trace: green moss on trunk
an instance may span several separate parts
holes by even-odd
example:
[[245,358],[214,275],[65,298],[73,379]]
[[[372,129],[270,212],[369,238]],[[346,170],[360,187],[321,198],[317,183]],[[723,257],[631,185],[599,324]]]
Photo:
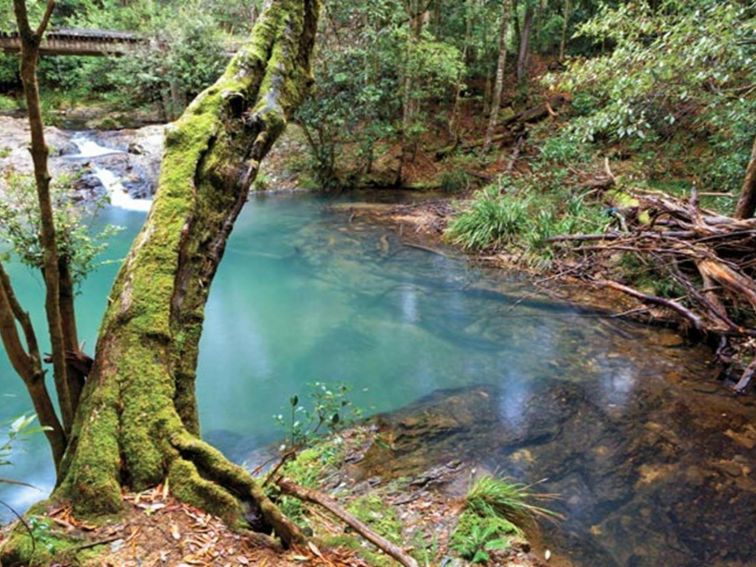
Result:
[[[76,514],[87,516],[116,513],[121,508],[121,487],[142,490],[167,479],[176,496],[234,522],[242,521],[242,499],[257,505],[272,525],[286,531],[285,521],[242,470],[221,462],[220,452],[209,460],[210,450],[195,437],[200,434],[193,386],[206,299],[228,237],[264,156],[282,131],[291,112],[300,103],[310,82],[310,59],[319,8],[317,0],[274,0],[261,16],[247,45],[236,55],[221,78],[194,101],[181,118],[167,129],[162,170],[153,207],[116,279],[98,343],[94,369],[85,389],[62,468],[62,481],[53,497],[72,501]],[[200,444],[202,451],[187,450],[187,438]]]

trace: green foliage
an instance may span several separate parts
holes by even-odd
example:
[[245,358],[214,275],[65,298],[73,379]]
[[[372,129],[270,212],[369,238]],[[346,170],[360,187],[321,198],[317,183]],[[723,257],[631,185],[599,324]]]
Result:
[[495,551],[505,551],[511,546],[511,538],[520,533],[519,529],[505,519],[494,517],[485,518],[466,510],[460,517],[459,521],[450,541],[450,547],[463,558],[475,563],[486,563],[491,559],[490,552]]
[[[325,471],[337,468],[343,460],[344,453],[341,440],[336,436],[335,438],[322,441],[315,443],[299,452],[294,459],[287,461],[282,468],[283,475],[300,485],[307,488],[317,488],[319,480]],[[301,500],[295,498],[274,493],[273,496],[277,499],[282,510],[286,515],[301,525],[306,525],[308,521]]]
[[[106,202],[96,201],[86,206],[74,199],[69,178],[59,177],[51,185],[58,249],[61,258],[68,258],[74,283],[78,286],[97,265],[97,258],[107,246],[106,241],[119,229],[110,225],[96,233],[91,229],[88,221]],[[5,241],[22,262],[32,268],[41,270],[43,266],[43,248],[39,238],[41,222],[34,178],[11,171],[5,175],[4,195],[0,201],[0,240]]]
[[18,56],[10,54],[0,53],[0,85],[7,85],[11,86],[16,85],[20,82],[19,71],[19,61]]
[[[361,1],[345,3],[331,3],[320,31],[321,41],[316,60],[314,93],[298,112],[297,119],[306,130],[311,157],[311,167],[320,185],[325,188],[353,183],[351,176],[369,175],[373,172],[376,160],[387,144],[397,141],[401,135],[415,142],[428,130],[434,119],[438,117],[436,103],[440,100],[448,103],[452,100],[453,88],[463,68],[459,49],[450,40],[443,40],[427,30],[418,38],[413,35],[404,5],[397,0]],[[404,123],[406,105],[413,108],[411,121]],[[343,164],[337,163],[339,156],[344,156]]]
[[5,112],[12,112],[19,109],[19,102],[15,99],[9,96],[4,95],[0,94],[0,113]]
[[[12,465],[11,456],[14,447],[19,441],[23,441],[30,436],[44,431],[44,428],[35,425],[36,416],[35,414],[24,415],[19,417],[11,423],[4,435],[4,440],[0,442],[0,466],[7,466]],[[0,483],[5,482],[1,478]]]
[[505,248],[512,252],[519,251],[519,261],[538,267],[543,267],[553,259],[554,251],[549,242],[550,238],[559,235],[581,233],[599,233],[617,220],[600,204],[587,202],[584,196],[572,193],[568,188],[562,186],[562,175],[552,173],[548,176],[531,176],[515,179],[503,177],[499,185],[489,186],[475,193],[471,201],[450,223],[445,236],[452,242],[470,250]]
[[515,523],[535,517],[557,518],[558,514],[532,503],[535,499],[551,499],[551,495],[545,495],[532,492],[530,486],[524,484],[511,482],[486,475],[481,477],[473,484],[466,497],[466,509],[467,509],[482,517],[497,517]]
[[292,395],[289,400],[289,408],[288,415],[280,414],[274,416],[274,420],[287,431],[286,442],[290,447],[300,447],[310,443],[319,436],[335,433],[362,417],[362,411],[354,406],[349,397],[351,389],[348,385],[340,383],[330,384],[322,382],[315,382],[307,385],[310,390],[307,395],[307,400],[301,400],[298,394]]
[[551,168],[555,165],[571,165],[575,166],[588,160],[589,154],[586,144],[569,135],[569,130],[565,133],[558,133],[547,138],[541,147],[541,154],[540,159],[546,166]]
[[175,118],[183,111],[188,102],[219,77],[228,59],[224,53],[221,32],[212,18],[197,11],[190,5],[177,11],[166,25],[156,32],[151,41],[129,57],[114,60],[113,70],[108,74],[108,80],[116,85],[122,96],[133,104],[154,103],[161,105],[167,117]]
[[254,191],[267,191],[270,187],[270,179],[268,175],[263,172],[259,172],[254,182],[252,187]]
[[646,2],[623,3],[616,7],[604,6],[595,17],[579,26],[577,36],[612,47],[609,52],[597,57],[574,59],[565,75],[550,79],[552,83],[575,94],[574,107],[579,115],[568,124],[573,140],[588,141],[642,140],[660,153],[665,146],[659,144],[681,131],[688,136],[684,155],[690,155],[690,146],[702,143],[708,148],[694,173],[706,184],[723,191],[738,188],[750,151],[756,114],[756,98],[749,96],[756,78],[756,68],[753,64],[756,48],[750,38],[753,33],[753,8],[735,0],[666,0],[656,9]]

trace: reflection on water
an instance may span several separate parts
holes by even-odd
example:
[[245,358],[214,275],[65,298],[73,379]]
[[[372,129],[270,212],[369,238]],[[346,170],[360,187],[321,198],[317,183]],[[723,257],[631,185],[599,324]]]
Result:
[[[571,513],[570,520],[546,535],[585,565],[654,565],[626,551],[627,529],[611,522],[645,523],[643,510],[632,511],[635,484],[643,464],[658,465],[659,446],[647,440],[653,424],[686,423],[690,439],[665,455],[668,463],[686,459],[708,430],[669,412],[684,411],[674,404],[666,405],[663,392],[680,388],[684,380],[705,381],[705,369],[696,363],[704,354],[681,346],[667,347],[671,335],[599,318],[596,314],[538,298],[524,281],[490,276],[462,261],[403,246],[398,235],[333,211],[327,199],[301,196],[254,197],[239,219],[211,294],[201,347],[198,393],[204,435],[238,462],[279,436],[271,416],[284,408],[291,393],[304,394],[308,382],[327,380],[352,384],[357,403],[372,411],[396,410],[441,388],[461,391],[480,384],[490,384],[475,394],[476,403],[467,409],[444,410],[444,436],[453,444],[449,450],[529,481],[549,477],[563,496],[563,511]],[[106,266],[85,285],[82,306],[82,334],[92,344],[116,266]],[[16,476],[49,488],[52,474],[42,440],[33,440],[26,455],[17,456]],[[144,216],[111,207],[106,220],[127,226],[110,255],[122,257]],[[0,409],[0,417],[10,418],[29,406],[4,358],[0,364],[3,384],[18,397]],[[22,301],[35,303],[35,320],[42,324],[41,285],[13,265],[14,276],[23,276]],[[676,530],[685,524],[671,519],[659,524],[672,532],[664,541],[689,549]],[[664,565],[692,565],[689,551],[681,551]],[[22,494],[2,488],[0,495],[23,507]],[[618,520],[607,512],[625,507]],[[722,423],[711,426],[721,438]],[[683,408],[686,398],[679,393],[675,396]]]

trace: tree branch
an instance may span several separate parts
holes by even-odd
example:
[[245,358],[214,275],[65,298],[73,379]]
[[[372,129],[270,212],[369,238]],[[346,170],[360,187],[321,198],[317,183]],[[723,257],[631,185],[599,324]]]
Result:
[[302,487],[285,478],[279,478],[277,484],[283,492],[304,501],[316,504],[326,509],[384,552],[406,567],[418,567],[418,562],[399,547],[373,531],[365,524],[356,518],[333,500],[325,495],[314,490]]
[[637,290],[616,282],[605,280],[594,280],[595,284],[615,289],[644,302],[653,304],[668,308],[674,311],[691,323],[696,330],[702,333],[705,332],[705,326],[701,318],[690,310],[675,301],[643,293]]
[[56,0],[48,0],[45,12],[36,32],[37,37],[41,39],[47,28],[56,5]]

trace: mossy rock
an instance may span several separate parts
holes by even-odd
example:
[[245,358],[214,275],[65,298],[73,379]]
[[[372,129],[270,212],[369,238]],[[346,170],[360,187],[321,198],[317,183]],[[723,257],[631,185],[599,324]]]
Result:
[[23,566],[47,566],[55,564],[66,565],[82,565],[94,563],[99,553],[96,547],[87,547],[91,542],[68,533],[45,516],[32,514],[26,517],[25,524],[19,523],[13,530],[0,549],[0,564],[6,567]]

